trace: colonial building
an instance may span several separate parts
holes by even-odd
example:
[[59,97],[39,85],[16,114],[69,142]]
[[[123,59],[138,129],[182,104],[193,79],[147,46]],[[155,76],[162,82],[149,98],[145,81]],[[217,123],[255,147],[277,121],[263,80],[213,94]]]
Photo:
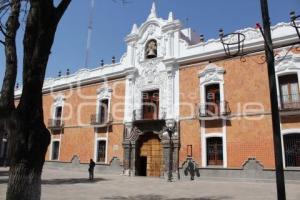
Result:
[[[45,121],[51,133],[51,142],[46,157],[46,165],[64,167],[72,165],[86,168],[90,158],[94,159],[100,172],[111,171],[119,174],[163,177],[172,172],[173,178],[184,178],[192,169],[204,176],[257,177],[274,178],[274,151],[267,67],[264,56],[264,41],[260,31],[251,27],[237,32],[244,38],[237,40],[241,46],[231,46],[230,51],[241,51],[237,56],[227,56],[224,51],[224,47],[220,39],[204,40],[189,28],[183,28],[182,23],[169,13],[168,19],[158,18],[154,3],[146,22],[138,26],[134,24],[131,33],[126,36],[127,50],[118,63],[106,65],[93,69],[82,69],[73,74],[45,80],[43,92],[44,114]],[[299,177],[300,155],[300,99],[299,91],[300,67],[299,37],[290,23],[281,23],[271,28],[276,55],[276,69],[278,96],[281,119],[283,158],[285,170],[288,178]],[[22,87],[16,90],[16,98],[20,97]]]

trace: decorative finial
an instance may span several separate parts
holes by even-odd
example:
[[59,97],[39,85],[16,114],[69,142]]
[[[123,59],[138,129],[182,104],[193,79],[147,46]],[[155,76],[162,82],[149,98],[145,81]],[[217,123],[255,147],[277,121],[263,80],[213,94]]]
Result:
[[173,22],[174,21],[174,17],[173,12],[169,12],[168,21],[169,22]]
[[136,34],[137,33],[137,29],[138,29],[136,24],[134,24],[132,28],[131,34]]
[[151,12],[149,16],[148,15],[148,20],[155,18],[157,18],[156,9],[156,7],[155,0],[152,5]]

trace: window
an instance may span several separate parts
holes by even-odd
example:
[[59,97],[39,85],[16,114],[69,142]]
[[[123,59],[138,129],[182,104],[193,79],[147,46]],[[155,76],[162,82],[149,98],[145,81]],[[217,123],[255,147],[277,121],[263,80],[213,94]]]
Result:
[[300,99],[299,90],[298,79],[297,74],[289,74],[291,75],[287,75],[279,77],[279,84],[280,94],[281,108],[284,109],[300,108]]
[[145,50],[145,57],[148,59],[156,58],[157,56],[157,41],[153,39],[151,40],[149,40],[146,45]]
[[60,142],[58,141],[53,141],[52,146],[52,160],[58,160],[59,156],[59,150]]
[[220,113],[220,91],[219,84],[211,84],[206,86],[206,106],[206,115],[219,115]]
[[221,137],[210,137],[212,138],[207,138],[207,165],[214,165],[218,166],[223,165],[223,142]]
[[105,162],[106,160],[106,141],[104,140],[99,140],[97,143],[97,156],[96,161],[99,162]]
[[98,116],[98,122],[101,124],[108,122],[108,109],[109,101],[108,99],[104,99],[100,101],[100,104]]
[[62,125],[61,124],[62,114],[62,106],[58,106],[57,108],[56,106],[55,113],[55,118],[53,122],[53,125],[58,126]]
[[300,134],[287,134],[289,135],[284,135],[284,141],[285,159],[285,163],[286,167],[300,167]]
[[153,91],[151,91],[143,92],[143,119],[158,119],[159,109],[159,91],[157,90]]

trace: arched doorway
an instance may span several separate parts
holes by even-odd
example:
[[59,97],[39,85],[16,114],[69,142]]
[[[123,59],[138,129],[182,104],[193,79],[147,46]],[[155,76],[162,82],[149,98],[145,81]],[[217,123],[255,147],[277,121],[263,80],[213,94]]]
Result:
[[150,132],[151,133],[146,133],[139,138],[138,142],[138,146],[136,164],[137,175],[142,176],[146,176],[159,177],[162,175],[163,165],[163,152],[162,145],[158,136]]

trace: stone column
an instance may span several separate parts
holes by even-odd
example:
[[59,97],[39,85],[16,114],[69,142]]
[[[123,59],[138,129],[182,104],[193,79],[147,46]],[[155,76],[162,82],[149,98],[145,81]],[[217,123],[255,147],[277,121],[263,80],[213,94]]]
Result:
[[175,138],[173,140],[173,173],[172,171],[173,175],[173,179],[175,180],[180,179],[179,174],[179,165],[178,167],[179,161],[179,155],[180,143],[179,139]]
[[136,165],[135,167],[136,161],[136,143],[137,142],[133,141],[131,143],[131,153],[130,151],[131,157],[130,155],[131,161],[130,159],[131,164],[129,165],[131,165],[130,176],[135,176],[136,174],[136,167],[135,169]]
[[[163,150],[164,164],[164,174],[163,174],[165,179],[168,179],[170,167],[170,162],[172,162],[172,180],[177,180],[179,177],[178,165],[179,159],[179,153],[180,143],[177,137],[172,137],[172,141],[170,143],[170,139],[166,137],[162,140]],[[170,157],[170,152],[173,155],[171,156]],[[170,160],[171,159],[173,160]]]
[[123,142],[124,153],[123,164],[123,174],[128,176],[130,175],[130,171],[131,165],[130,167],[131,162],[130,164],[131,158],[130,159],[131,155],[131,147],[130,140],[129,142],[128,140]]

